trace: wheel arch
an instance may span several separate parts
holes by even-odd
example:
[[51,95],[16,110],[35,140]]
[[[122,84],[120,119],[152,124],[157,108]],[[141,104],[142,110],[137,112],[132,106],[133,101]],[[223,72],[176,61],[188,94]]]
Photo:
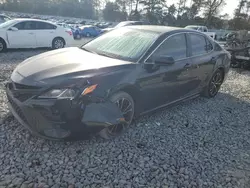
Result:
[[139,115],[140,111],[140,107],[139,109],[140,103],[139,96],[139,92],[138,88],[137,88],[133,85],[127,84],[129,85],[123,85],[119,87],[118,87],[110,92],[109,96],[113,95],[115,93],[122,91],[128,93],[132,98],[134,102],[135,108],[135,116]]
[[8,46],[8,45],[5,39],[1,37],[0,36],[0,40],[2,40],[5,44],[7,48]]
[[223,76],[223,80],[224,82],[225,74],[225,68],[221,66],[217,68],[219,69],[216,69],[222,71]]
[[66,42],[64,38],[60,36],[57,36],[53,38],[52,43],[53,45],[53,42],[57,39],[62,39],[64,43],[65,46],[66,44]]

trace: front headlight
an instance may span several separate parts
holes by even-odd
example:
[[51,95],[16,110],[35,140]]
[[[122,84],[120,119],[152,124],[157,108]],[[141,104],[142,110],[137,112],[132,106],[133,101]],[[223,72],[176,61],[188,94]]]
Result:
[[76,94],[76,91],[72,89],[53,89],[49,91],[48,91],[45,93],[41,94],[38,98],[74,98]]

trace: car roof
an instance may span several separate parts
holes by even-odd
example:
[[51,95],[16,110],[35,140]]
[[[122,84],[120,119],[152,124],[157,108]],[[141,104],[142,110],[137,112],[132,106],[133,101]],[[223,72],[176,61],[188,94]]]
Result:
[[12,20],[21,21],[40,21],[52,23],[52,22],[46,20],[40,19],[24,18],[17,18]]
[[187,26],[185,27],[205,27],[207,26],[199,25],[189,25]]
[[197,32],[195,31],[183,28],[175,27],[164,26],[150,25],[135,25],[133,26],[126,26],[127,28],[131,28],[136,29],[148,31],[160,33],[163,33],[161,34],[166,33],[172,31],[184,31],[182,32],[186,31]]
[[11,19],[19,22],[20,21],[37,21],[49,23],[55,25],[57,24],[50,21],[39,19],[25,18],[17,18],[15,19]]

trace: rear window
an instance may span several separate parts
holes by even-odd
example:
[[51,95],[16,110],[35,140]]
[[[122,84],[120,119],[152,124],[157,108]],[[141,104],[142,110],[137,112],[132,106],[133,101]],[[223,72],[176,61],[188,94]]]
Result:
[[48,23],[42,22],[36,22],[36,28],[40,30],[49,30],[56,29],[56,26]]
[[215,51],[222,51],[223,50],[221,46],[217,43],[215,43],[214,47]]
[[193,56],[202,55],[208,53],[213,50],[213,46],[211,42],[205,37],[201,35],[197,34],[189,34],[189,36],[191,44],[192,54]]

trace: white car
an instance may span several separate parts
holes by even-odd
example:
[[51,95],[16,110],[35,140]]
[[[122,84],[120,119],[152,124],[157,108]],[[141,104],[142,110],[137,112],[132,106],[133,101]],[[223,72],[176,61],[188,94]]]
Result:
[[5,15],[0,15],[0,24],[5,22],[11,20],[11,18]]
[[216,39],[216,33],[214,32],[208,32],[208,28],[205,26],[194,25],[190,25],[185,27],[187,29],[195,30],[198,31],[203,32],[209,36],[214,39]]
[[73,41],[73,34],[70,29],[66,29],[62,27],[47,21],[34,19],[14,19],[1,24],[0,25],[0,52],[4,51],[11,48],[27,48],[50,47],[56,49],[62,48],[71,45]]

